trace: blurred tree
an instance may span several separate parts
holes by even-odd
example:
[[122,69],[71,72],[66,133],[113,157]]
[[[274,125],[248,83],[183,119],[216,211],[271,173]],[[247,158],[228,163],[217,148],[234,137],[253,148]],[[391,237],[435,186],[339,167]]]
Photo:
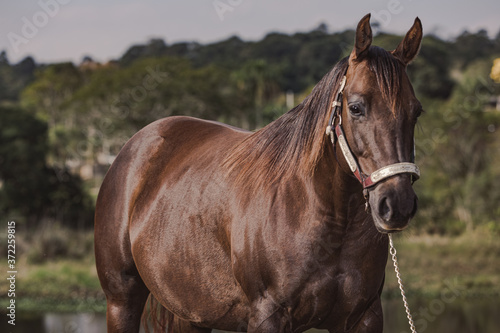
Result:
[[34,79],[34,72],[37,67],[33,58],[27,57],[17,64],[11,65],[8,60],[7,53],[3,50],[0,54],[0,101],[4,101],[15,102],[19,99],[19,95],[22,90],[27,85]]
[[[295,56],[295,66],[289,69],[297,75],[295,87],[289,84],[283,86],[286,90],[301,91],[311,84],[315,84],[320,81],[323,76],[339,61],[346,47],[350,53],[352,46],[344,42],[339,34],[332,35],[328,35],[320,31],[314,31],[307,34],[303,34],[300,38],[305,41],[303,45]],[[296,38],[300,36],[295,35]]]
[[0,65],[9,65],[9,60],[8,62],[6,51],[1,51],[0,54]]
[[21,105],[28,110],[29,110],[48,123],[49,129],[49,144],[51,148],[48,155],[50,164],[54,164],[58,163],[59,167],[64,168],[64,162],[67,158],[68,152],[65,146],[59,144],[65,142],[68,138],[67,132],[72,132],[81,125],[76,118],[76,114],[67,109],[67,104],[75,91],[82,85],[83,81],[81,72],[71,63],[59,63],[61,64],[50,65],[36,72],[35,79],[22,93],[21,98]]
[[263,110],[265,105],[270,103],[280,92],[277,82],[278,74],[274,67],[269,66],[265,60],[260,59],[246,62],[241,69],[235,72],[233,76],[240,91],[242,96],[245,96],[248,103],[248,109],[253,110],[255,128],[259,128],[263,126]]
[[21,109],[0,107],[1,130],[0,135],[0,178],[2,182],[0,203],[2,212],[6,215],[9,213],[22,216],[28,220],[33,225],[42,214],[47,200],[46,195],[49,185],[44,173],[45,161],[45,155],[47,151],[46,133],[47,129],[46,124]]
[[32,110],[36,110],[37,115],[48,122],[50,129],[64,121],[66,122],[71,119],[66,118],[62,111],[63,106],[82,83],[81,72],[71,63],[58,63],[60,64],[49,65],[48,67],[38,70],[35,75],[35,81],[24,90],[22,97],[23,106]]
[[487,31],[482,29],[476,33],[472,33],[465,31],[459,36],[458,36],[453,44],[453,52],[456,60],[462,69],[465,69],[470,63],[479,59],[487,57],[491,55],[495,48],[494,45],[494,41],[490,40]]
[[[197,63],[199,56],[198,52],[199,50],[206,48],[195,42],[179,42],[181,43],[176,43],[168,47],[165,52],[164,56],[191,59],[194,65]],[[199,62],[203,65],[211,62],[210,61],[206,62]],[[206,45],[207,48],[210,45]]]
[[75,115],[79,125],[77,133],[72,133],[72,141],[68,138],[64,142],[73,159],[90,165],[98,163],[100,155],[115,155],[128,138],[144,126],[158,119],[173,115],[186,115],[210,119],[232,119],[232,109],[238,100],[236,87],[232,83],[228,72],[215,66],[208,66],[200,68],[193,68],[188,60],[168,57],[159,57],[155,58],[143,58],[132,63],[125,67],[104,67],[92,72],[86,84],[76,91],[66,105],[67,110]]
[[434,102],[426,103],[428,112],[421,120],[423,133],[417,135],[418,157],[425,175],[419,185],[421,207],[419,215],[425,220],[427,230],[433,232],[460,232],[465,229],[471,230],[480,224],[498,219],[498,209],[497,204],[500,199],[500,184],[497,180],[500,175],[499,170],[494,168],[495,144],[499,139],[499,132],[488,130],[500,126],[500,115],[496,112],[488,112],[489,99],[494,95],[500,93],[498,86],[488,79],[490,61],[481,60],[470,64],[447,102]]
[[445,99],[449,97],[455,84],[451,77],[451,70],[453,67],[453,61],[450,54],[450,44],[434,36],[426,36],[423,40],[419,55],[415,60],[408,68],[408,75],[409,75],[415,90],[418,96],[422,96],[430,98],[436,98]]
[[[413,62],[408,66],[407,71],[416,93],[418,97],[436,98],[445,99],[449,97],[453,88],[454,82],[450,76],[454,63],[450,52],[451,44],[434,36],[428,35],[423,38],[419,54]],[[374,43],[388,50],[394,50],[401,41],[403,37],[390,34],[381,33],[375,37]]]
[[315,31],[319,32],[323,34],[328,34],[328,26],[325,22],[321,22],[313,31]]
[[44,220],[56,220],[69,227],[90,227],[92,223],[93,207],[90,197],[85,193],[81,179],[68,173],[67,170],[47,167],[45,163],[45,157],[48,150],[47,141],[47,125],[24,110],[16,108],[0,107],[0,122],[2,126],[0,133],[0,209],[3,216],[9,216],[31,228]]
[[[186,47],[185,57],[191,60],[195,67],[201,67],[211,65],[215,65],[219,67],[233,70],[238,68],[247,58],[244,53],[245,51],[245,47],[251,43],[246,43],[236,36],[232,36],[226,40],[202,46],[199,45],[187,44]],[[169,50],[168,54],[176,55]]]
[[[171,115],[186,115],[222,121],[245,128],[261,127],[284,112],[284,93],[289,90],[297,96],[304,96],[339,59],[349,55],[353,46],[354,30],[329,34],[327,26],[321,25],[312,31],[293,34],[270,33],[258,41],[246,42],[235,36],[206,46],[191,41],[169,45],[160,39],[153,39],[141,45],[134,45],[116,62],[97,66],[88,58],[86,66],[77,67],[69,63],[38,66],[30,57],[15,65],[10,64],[5,53],[0,53],[0,98],[7,106],[16,101],[23,88],[20,104],[49,125],[46,153],[52,174],[39,183],[49,192],[52,185],[61,183],[60,178],[71,178],[65,168],[70,166],[74,172],[82,165],[87,167],[110,162],[126,140],[138,130],[154,120]],[[485,195],[498,201],[500,197],[497,179],[500,174],[500,157],[495,153],[499,148],[498,113],[489,112],[494,97],[499,95],[498,86],[488,79],[492,59],[500,55],[500,32],[496,39],[490,39],[484,30],[473,33],[465,32],[452,41],[445,41],[431,34],[424,37],[419,57],[408,67],[408,73],[418,96],[428,112],[420,121],[423,133],[416,133],[419,146],[419,163],[426,172],[416,186],[420,194],[421,213],[427,230],[441,232],[471,228],[478,224],[497,219],[500,212]],[[373,43],[389,50],[394,49],[403,37],[379,32]],[[496,71],[491,71],[491,78],[497,80]],[[65,197],[58,195],[49,200]],[[67,193],[73,191],[66,186]],[[78,183],[77,177],[71,183]]]
[[144,45],[135,45],[129,48],[123,55],[120,59],[120,63],[124,66],[128,66],[133,62],[141,58],[158,57],[164,56],[167,49],[167,45],[163,39],[155,38],[150,39],[148,43]]

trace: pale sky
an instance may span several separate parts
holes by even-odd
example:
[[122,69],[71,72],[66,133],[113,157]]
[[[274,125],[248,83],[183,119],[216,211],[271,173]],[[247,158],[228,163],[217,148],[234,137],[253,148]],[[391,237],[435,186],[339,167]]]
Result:
[[131,45],[146,42],[151,38],[162,38],[169,44],[181,41],[195,41],[206,43],[223,40],[235,34],[245,40],[259,40],[270,32],[292,33],[311,30],[323,22],[328,25],[330,32],[355,28],[358,21],[367,13],[372,13],[372,21],[379,21],[383,31],[404,34],[411,26],[416,15],[423,21],[424,33],[433,33],[447,39],[456,36],[466,29],[472,33],[485,28],[492,37],[500,31],[500,0],[488,0],[463,1],[457,0],[312,0],[307,1],[289,0],[152,0],[138,1],[126,0],[2,0],[0,7],[0,50],[6,50],[9,60],[14,63],[29,55],[33,56],[38,63],[67,61],[80,62],[83,56],[88,55],[99,61],[119,58]]

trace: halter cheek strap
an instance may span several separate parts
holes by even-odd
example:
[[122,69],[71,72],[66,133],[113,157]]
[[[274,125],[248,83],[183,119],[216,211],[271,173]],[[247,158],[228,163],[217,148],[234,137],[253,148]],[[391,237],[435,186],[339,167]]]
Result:
[[[368,196],[367,189],[374,186],[381,181],[398,174],[408,174],[412,175],[412,181],[417,180],[420,176],[420,171],[417,165],[412,162],[404,162],[392,164],[381,168],[375,171],[370,176],[363,173],[356,159],[350,149],[343,130],[341,113],[342,109],[342,96],[346,81],[345,75],[342,80],[335,100],[332,104],[332,111],[328,125],[326,129],[326,134],[330,136],[332,143],[335,147],[336,138],[337,139],[345,159],[347,162],[351,171],[363,186],[365,198],[367,199]],[[338,116],[339,120],[336,126],[333,124]],[[335,130],[331,131],[333,126],[335,126]],[[414,151],[412,156],[416,155]]]

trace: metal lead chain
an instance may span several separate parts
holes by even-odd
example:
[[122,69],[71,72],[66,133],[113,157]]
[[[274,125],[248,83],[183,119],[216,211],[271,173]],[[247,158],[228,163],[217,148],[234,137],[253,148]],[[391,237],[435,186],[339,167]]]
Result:
[[396,255],[396,250],[394,246],[392,238],[392,234],[388,234],[390,246],[390,252],[394,266],[394,268],[398,282],[402,297],[408,320],[410,327],[412,333],[417,333],[409,307],[407,301],[402,281],[398,263]]

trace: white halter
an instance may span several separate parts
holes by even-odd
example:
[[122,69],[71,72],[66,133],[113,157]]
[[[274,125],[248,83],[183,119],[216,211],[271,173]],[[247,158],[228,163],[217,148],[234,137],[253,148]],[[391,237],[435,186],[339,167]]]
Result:
[[[395,175],[407,173],[412,175],[414,181],[420,177],[420,171],[417,165],[413,163],[415,161],[397,163],[385,166],[375,171],[370,175],[363,174],[359,164],[350,149],[342,127],[342,118],[341,114],[342,108],[342,97],[346,82],[346,76],[344,75],[340,84],[336,99],[331,106],[332,111],[329,123],[326,129],[326,134],[330,136],[332,143],[334,147],[337,139],[343,155],[348,164],[350,169],[363,186],[365,199],[369,198],[367,189],[375,185],[381,181]],[[338,125],[334,124],[337,117],[339,118]],[[331,130],[335,125],[335,131]],[[415,150],[413,153],[413,160],[415,155]]]

